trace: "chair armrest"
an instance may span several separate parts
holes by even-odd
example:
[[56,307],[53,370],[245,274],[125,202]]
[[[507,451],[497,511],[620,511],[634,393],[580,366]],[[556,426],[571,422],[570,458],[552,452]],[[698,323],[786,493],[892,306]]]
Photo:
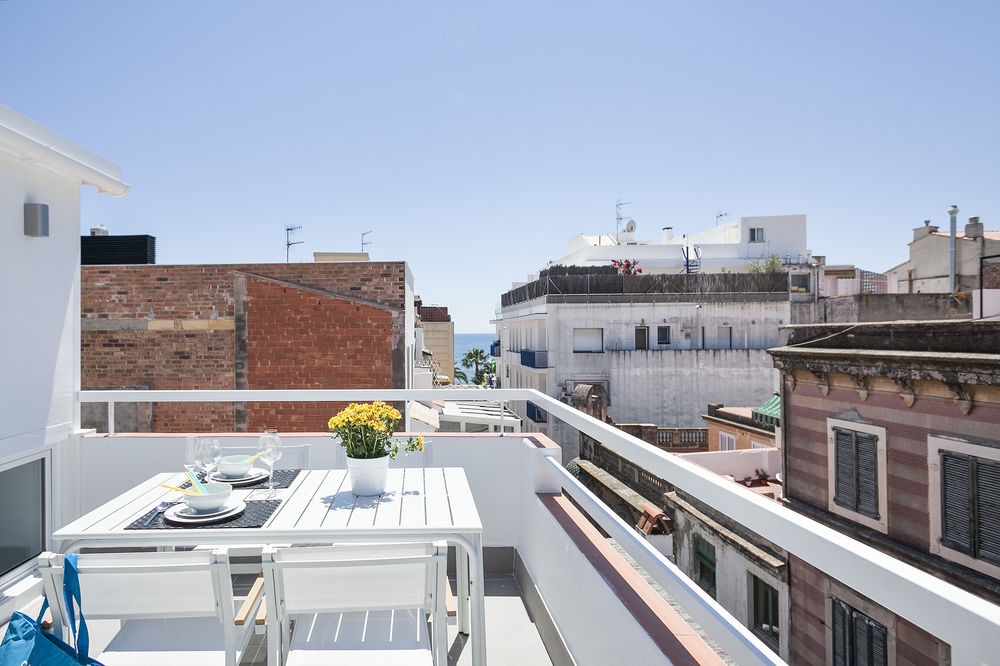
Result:
[[243,626],[256,606],[264,609],[264,604],[260,603],[261,598],[263,593],[264,581],[263,575],[259,575],[255,580],[246,598],[235,616],[234,620],[235,626]]

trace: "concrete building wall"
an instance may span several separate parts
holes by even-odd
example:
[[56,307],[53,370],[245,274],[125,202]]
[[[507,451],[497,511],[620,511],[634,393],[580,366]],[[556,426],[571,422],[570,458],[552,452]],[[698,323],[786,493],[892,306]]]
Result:
[[695,537],[701,538],[714,546],[716,558],[716,588],[714,598],[739,621],[749,628],[753,627],[752,589],[751,576],[755,576],[778,592],[779,608],[779,643],[777,652],[786,662],[790,656],[789,629],[791,607],[789,593],[789,585],[783,574],[754,560],[746,551],[721,535],[716,524],[704,521],[675,507],[674,511],[673,550],[676,563],[682,572],[694,581],[698,582],[698,562],[695,556]]
[[424,334],[423,345],[432,351],[434,360],[440,363],[440,372],[452,379],[455,365],[454,346],[454,323],[450,321],[446,322],[422,321]]
[[[539,299],[507,308],[497,327],[504,351],[498,368],[505,386],[534,388],[556,397],[567,394],[577,382],[598,382],[605,386],[610,398],[608,414],[617,423],[652,423],[662,427],[702,427],[700,415],[709,401],[730,404],[757,404],[777,387],[777,375],[764,348],[778,345],[778,328],[791,320],[789,301],[676,303],[598,303],[568,304],[546,303]],[[563,447],[565,461],[577,456],[579,444],[576,430],[559,422],[543,424],[527,422],[525,428],[542,430]],[[574,352],[574,329],[603,329],[603,349],[599,352]],[[521,365],[521,349],[547,350],[547,368],[529,368]],[[647,327],[648,350],[636,350],[635,327]],[[660,325],[670,329],[670,344],[657,344]],[[513,407],[520,417],[526,418],[523,405]]]
[[[949,259],[950,236],[942,233],[930,233],[910,243],[910,259],[895,270],[900,293],[948,293]],[[990,239],[957,237],[956,242],[956,278],[959,291],[970,291],[978,287],[979,265],[980,256],[1000,253],[1000,241]]]
[[791,320],[793,324],[871,322],[885,321],[949,319],[969,317],[972,313],[972,300],[970,294],[954,295],[943,293],[891,293],[887,294],[862,294],[820,299],[816,302],[793,303],[791,307]]
[[735,424],[724,424],[708,419],[708,443],[709,451],[720,451],[720,433],[727,433],[735,439],[735,449],[746,449],[759,448],[752,445],[758,443],[770,447],[775,445],[773,434],[766,434],[748,431]]
[[[83,269],[81,365],[84,388],[217,389],[268,388],[369,388],[379,386],[406,387],[412,362],[412,332],[406,328],[406,290],[410,279],[402,262],[361,264],[339,263],[175,266],[88,266]],[[189,405],[165,403],[152,406],[151,429],[162,432],[245,430],[265,425],[291,430],[323,430],[331,408],[284,403],[279,414],[273,405],[234,405],[229,403]],[[93,427],[104,424],[99,405]]]

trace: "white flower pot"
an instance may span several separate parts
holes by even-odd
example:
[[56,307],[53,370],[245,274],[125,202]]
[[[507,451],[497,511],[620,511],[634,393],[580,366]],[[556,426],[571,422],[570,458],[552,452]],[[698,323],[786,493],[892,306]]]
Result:
[[372,496],[382,494],[385,490],[389,459],[388,455],[378,458],[366,459],[347,457],[348,468],[353,494],[360,496]]

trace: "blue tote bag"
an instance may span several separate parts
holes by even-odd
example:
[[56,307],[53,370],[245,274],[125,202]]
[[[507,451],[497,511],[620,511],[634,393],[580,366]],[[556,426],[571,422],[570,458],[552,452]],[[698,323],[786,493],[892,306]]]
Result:
[[36,620],[19,612],[14,612],[0,647],[0,666],[54,666],[101,665],[96,660],[89,658],[89,632],[80,606],[81,598],[76,554],[67,554],[64,558],[63,594],[69,617],[69,622],[76,647],[70,646],[52,634],[41,629],[40,622],[49,605],[46,599]]

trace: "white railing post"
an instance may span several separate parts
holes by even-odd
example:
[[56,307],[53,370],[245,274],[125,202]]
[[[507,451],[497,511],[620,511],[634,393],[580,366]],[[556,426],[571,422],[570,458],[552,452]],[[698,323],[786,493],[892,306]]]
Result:
[[115,400],[109,400],[107,404],[108,432],[109,437],[115,434]]
[[499,401],[500,413],[500,429],[499,436],[504,437],[504,421],[505,401]]

